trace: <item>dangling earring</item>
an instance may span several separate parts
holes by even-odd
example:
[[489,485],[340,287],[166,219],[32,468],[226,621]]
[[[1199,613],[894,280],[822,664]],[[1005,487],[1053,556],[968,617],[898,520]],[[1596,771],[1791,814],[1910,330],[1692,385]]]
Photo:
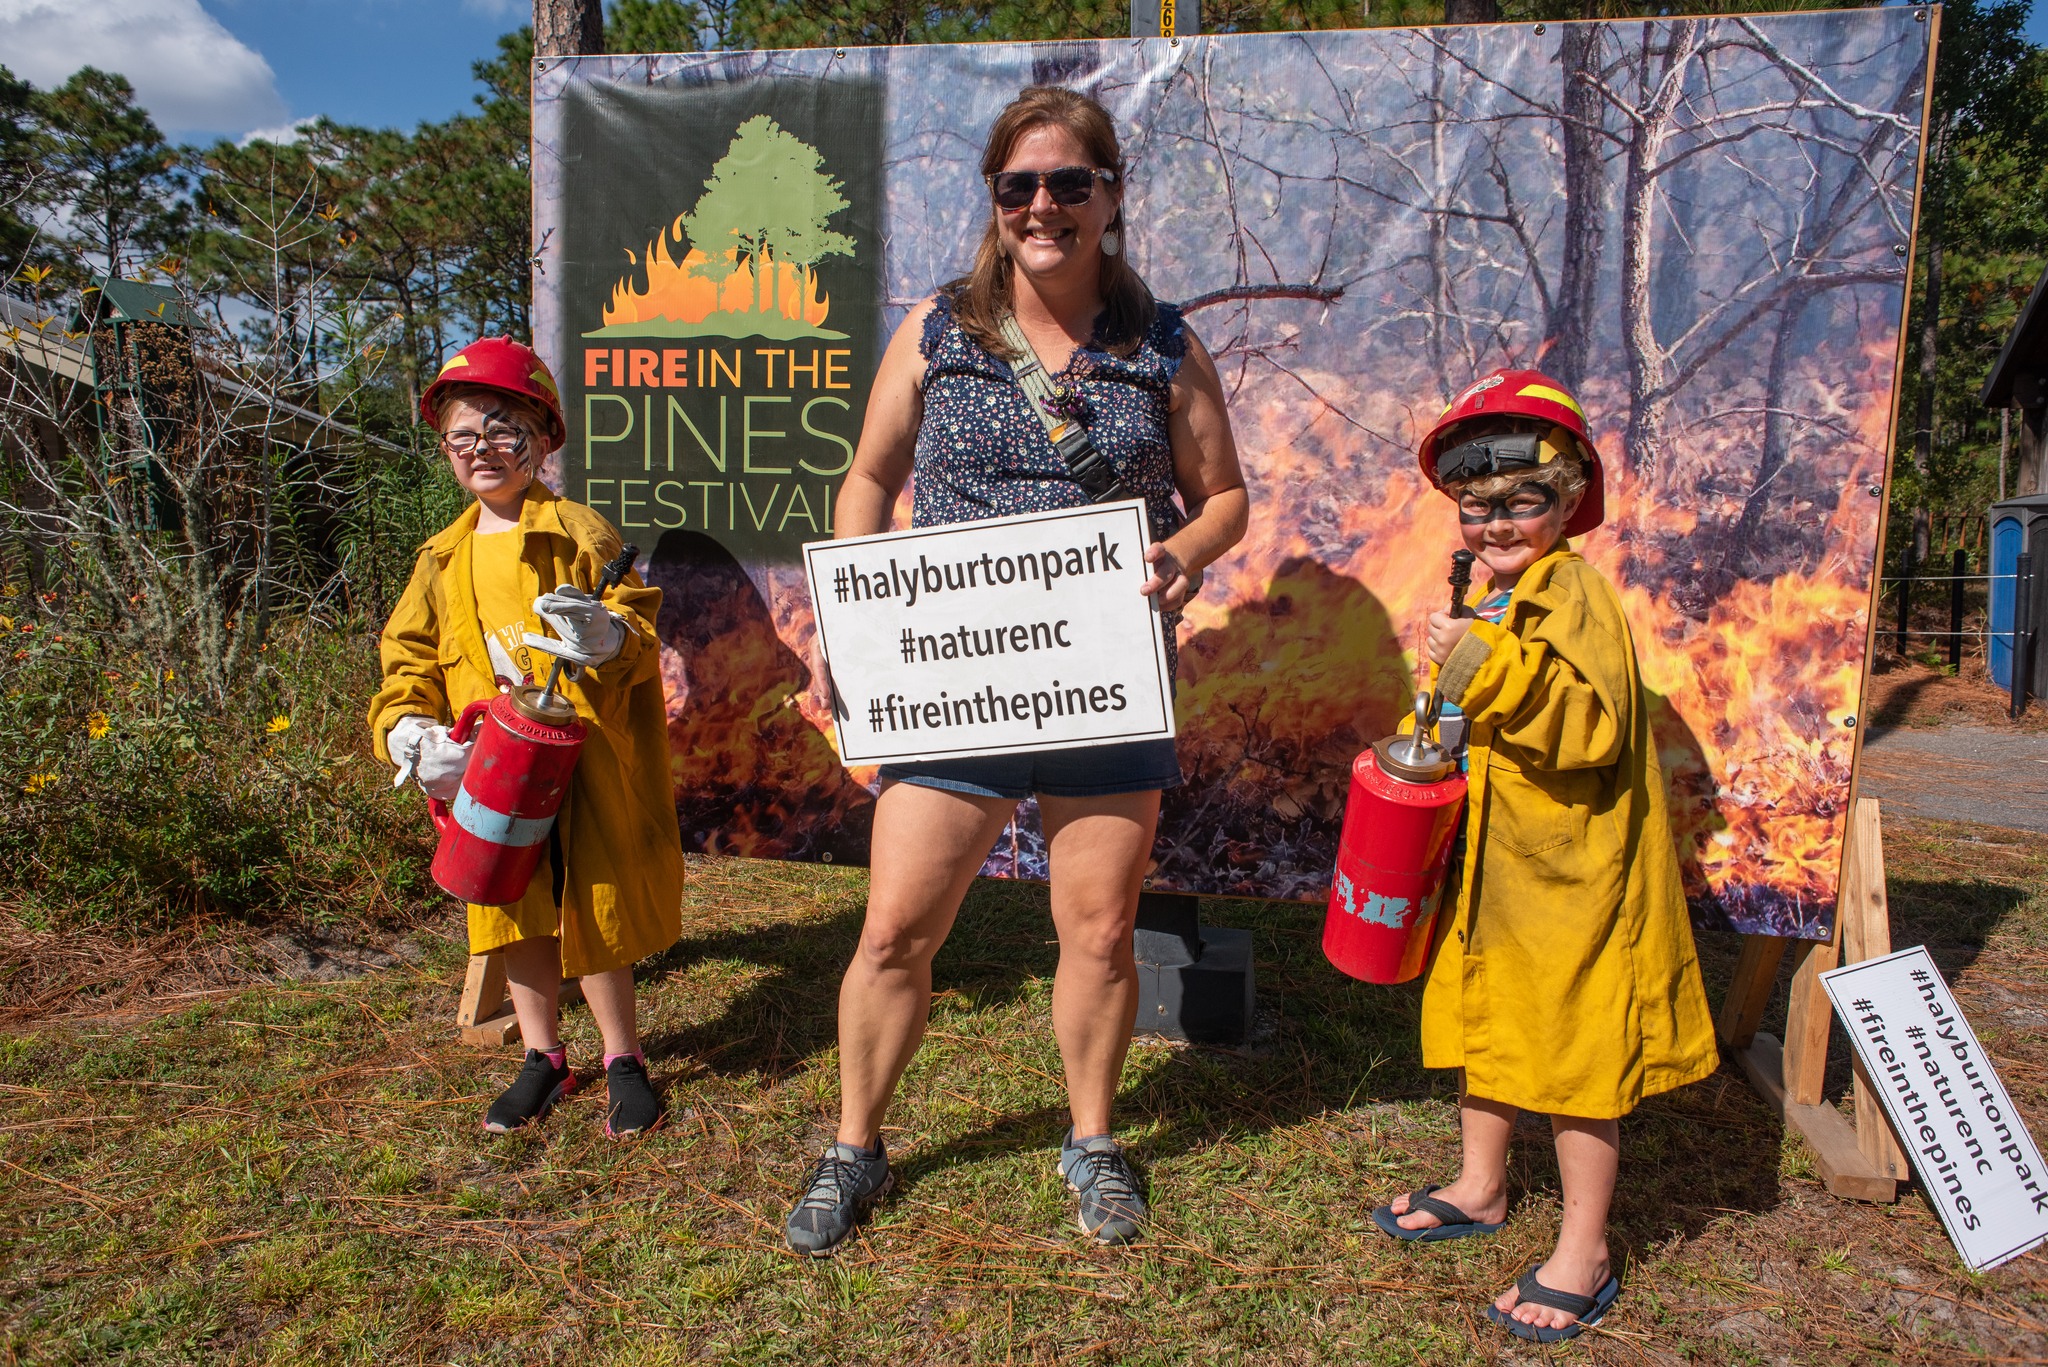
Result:
[[1105,256],[1114,257],[1120,254],[1122,248],[1121,235],[1114,227],[1104,232],[1100,242],[1100,249]]

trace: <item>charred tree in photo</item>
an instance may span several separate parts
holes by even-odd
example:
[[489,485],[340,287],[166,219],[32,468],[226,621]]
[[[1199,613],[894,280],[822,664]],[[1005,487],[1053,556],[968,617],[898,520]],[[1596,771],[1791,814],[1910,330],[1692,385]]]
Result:
[[1605,124],[1606,106],[1599,93],[1603,78],[1600,57],[1609,26],[1602,24],[1568,24],[1562,28],[1560,54],[1562,93],[1557,117],[1563,154],[1564,218],[1559,283],[1546,320],[1546,334],[1552,345],[1544,361],[1547,371],[1574,391],[1583,383],[1592,352],[1596,314],[1596,300],[1608,213],[1605,148],[1611,138]]
[[1699,48],[1700,24],[1691,20],[1672,23],[1660,48],[1652,25],[1643,27],[1638,68],[1645,97],[1641,106],[1623,110],[1631,125],[1627,141],[1623,193],[1623,245],[1622,278],[1623,336],[1629,376],[1631,407],[1624,440],[1625,460],[1633,473],[1654,474],[1672,397],[1667,381],[1668,355],[1656,336],[1652,292],[1655,222],[1662,151],[1676,128],[1675,116],[1683,95],[1687,69]]

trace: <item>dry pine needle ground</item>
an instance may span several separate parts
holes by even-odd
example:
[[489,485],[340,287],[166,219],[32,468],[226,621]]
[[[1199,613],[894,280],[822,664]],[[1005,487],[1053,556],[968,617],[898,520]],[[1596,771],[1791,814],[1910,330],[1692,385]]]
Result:
[[[185,956],[188,979],[138,966],[132,992],[109,970],[133,944],[65,942],[90,991],[61,993],[45,972],[0,1023],[0,1360],[12,1362],[744,1362],[1439,1363],[1565,1359],[1595,1362],[2037,1362],[2048,1358],[2048,1262],[2037,1252],[1982,1278],[1966,1275],[1917,1194],[1888,1209],[1838,1202],[1818,1187],[1809,1157],[1729,1069],[1626,1120],[1614,1236],[1627,1293],[1600,1333],[1553,1351],[1508,1343],[1477,1308],[1548,1247],[1560,1210],[1546,1127],[1525,1120],[1514,1151],[1512,1224],[1498,1239],[1398,1247],[1371,1230],[1369,1206],[1456,1167],[1451,1082],[1416,1065],[1416,992],[1346,983],[1321,960],[1312,907],[1209,902],[1210,920],[1255,928],[1264,1026],[1253,1047],[1233,1053],[1140,1042],[1126,1071],[1120,1120],[1155,1200],[1153,1237],[1127,1252],[1084,1247],[1052,1160],[1065,1118],[1047,1015],[1054,948],[1040,888],[980,883],[939,961],[931,1032],[891,1119],[901,1190],[839,1258],[807,1263],[783,1253],[777,1231],[793,1186],[827,1134],[836,1087],[833,1012],[837,976],[858,930],[864,883],[859,871],[694,860],[683,942],[641,974],[650,1057],[672,1112],[666,1130],[629,1147],[603,1139],[599,1079],[533,1133],[490,1140],[477,1119],[515,1060],[457,1046],[451,1024],[462,957],[453,941],[416,936],[414,960],[340,982],[253,980],[265,960],[245,943]],[[1888,839],[1896,942],[1931,944],[2037,1134],[2048,1134],[2048,863],[2036,838],[1989,828],[1893,822]],[[1717,1000],[1734,957],[1732,937],[1701,941]],[[578,1061],[595,1064],[595,1031],[579,1008],[565,1025]],[[1846,1088],[1846,1047],[1837,1032],[1835,1092]]]

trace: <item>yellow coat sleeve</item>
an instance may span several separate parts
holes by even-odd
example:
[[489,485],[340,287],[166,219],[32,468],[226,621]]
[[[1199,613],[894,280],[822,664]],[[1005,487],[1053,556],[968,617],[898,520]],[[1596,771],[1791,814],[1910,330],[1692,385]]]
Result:
[[441,656],[441,633],[438,598],[438,565],[432,553],[423,550],[402,597],[382,631],[379,654],[384,682],[370,704],[368,719],[374,751],[381,761],[392,762],[385,742],[388,731],[402,716],[421,713],[444,723],[452,720]]
[[1494,747],[1509,749],[1528,767],[1551,770],[1598,768],[1616,763],[1630,730],[1632,693],[1627,660],[1628,642],[1590,612],[1582,595],[1558,591],[1553,582],[1531,597],[1544,613],[1526,641],[1498,624],[1476,621],[1444,670],[1452,674],[1478,650],[1485,652],[1456,703],[1474,725],[1494,728]]

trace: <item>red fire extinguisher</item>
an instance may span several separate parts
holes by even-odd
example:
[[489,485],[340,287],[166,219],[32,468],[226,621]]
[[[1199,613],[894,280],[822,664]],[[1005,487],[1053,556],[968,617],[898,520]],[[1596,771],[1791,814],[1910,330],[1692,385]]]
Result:
[[[450,730],[457,744],[477,737],[453,804],[430,798],[430,812],[441,838],[430,870],[437,885],[463,901],[492,907],[519,902],[547,849],[548,837],[567,792],[586,732],[572,704],[555,692],[565,664],[558,656],[543,687],[521,683],[491,699],[470,703]],[[622,580],[638,552],[628,545],[619,557],[605,566],[597,591],[599,595]]]
[[[1354,763],[1323,936],[1325,956],[1344,973],[1378,985],[1411,981],[1423,971],[1466,796],[1467,782],[1452,751],[1428,737],[1439,707],[1434,693],[1418,696],[1413,734],[1388,736],[1358,756]],[[1473,555],[1462,550],[1454,556],[1452,613],[1462,615]]]

